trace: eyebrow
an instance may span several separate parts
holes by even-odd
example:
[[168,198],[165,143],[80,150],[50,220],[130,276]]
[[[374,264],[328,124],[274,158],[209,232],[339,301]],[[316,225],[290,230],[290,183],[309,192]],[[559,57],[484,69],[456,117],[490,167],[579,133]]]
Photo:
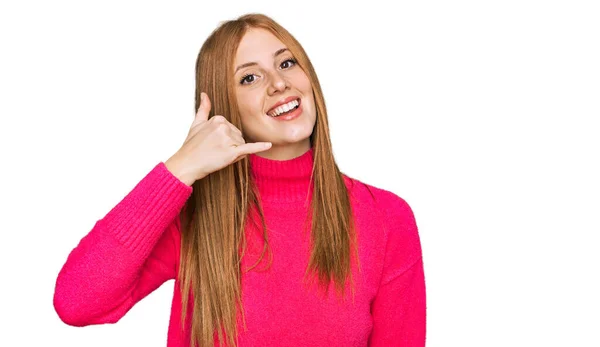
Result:
[[[237,71],[241,69],[249,66],[258,65],[256,62],[247,62],[249,63],[245,63],[238,66],[235,71],[234,74],[238,72]],[[286,51],[289,49],[287,48],[282,48],[278,50],[273,54],[273,56],[274,58]]]

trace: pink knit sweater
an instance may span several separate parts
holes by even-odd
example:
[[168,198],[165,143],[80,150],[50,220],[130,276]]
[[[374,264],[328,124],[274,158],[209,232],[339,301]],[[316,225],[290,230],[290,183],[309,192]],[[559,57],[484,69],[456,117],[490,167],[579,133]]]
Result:
[[[302,281],[309,255],[309,236],[303,233],[301,227],[308,210],[305,200],[310,190],[309,182],[314,154],[312,148],[300,157],[283,161],[270,160],[253,154],[249,157],[263,203],[273,261],[268,271],[263,271],[267,258],[256,268],[242,275],[242,291],[247,330],[239,326],[239,346],[411,346],[424,346],[426,329],[426,297],[421,244],[413,212],[405,200],[390,192],[344,176],[351,195],[358,235],[361,273],[353,263],[352,273],[356,288],[354,304],[348,287],[346,301],[339,301],[332,284],[328,297],[324,298],[316,286],[306,287]],[[180,249],[180,227],[178,215],[193,189],[179,180],[160,162],[103,218],[97,221],[92,229],[70,253],[57,278],[53,304],[61,321],[74,327],[117,322],[138,302],[169,280],[175,279],[174,292],[167,341],[167,347],[189,346],[189,327],[182,334],[180,285],[177,273]],[[256,229],[254,243],[249,239],[247,256],[242,258],[243,269],[251,266],[262,251],[261,232]]]

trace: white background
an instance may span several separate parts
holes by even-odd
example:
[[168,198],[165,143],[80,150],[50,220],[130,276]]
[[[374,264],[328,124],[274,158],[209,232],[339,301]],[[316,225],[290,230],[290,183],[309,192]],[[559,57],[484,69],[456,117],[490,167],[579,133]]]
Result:
[[600,215],[599,153],[600,145],[600,13],[591,1],[445,1],[393,2],[373,0],[359,3],[276,1],[6,1],[0,7],[0,57],[1,243],[0,346],[165,346],[173,283],[169,281],[138,304],[117,324],[74,328],[61,322],[52,304],[55,279],[73,246],[158,162],[168,159],[182,144],[194,115],[194,64],[201,44],[219,23],[248,12],[265,12],[289,30],[304,46],[318,73],[327,103],[336,158],[344,174],[396,193],[412,205],[422,240],[427,288],[428,346],[600,346],[600,286],[598,282]]

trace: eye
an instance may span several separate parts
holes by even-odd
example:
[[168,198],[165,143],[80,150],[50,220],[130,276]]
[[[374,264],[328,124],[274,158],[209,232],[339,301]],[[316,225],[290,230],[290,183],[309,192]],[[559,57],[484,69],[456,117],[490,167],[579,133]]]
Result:
[[[249,73],[247,74],[245,74],[240,80],[240,84],[243,84],[241,85],[252,83],[254,80],[254,76],[256,76],[255,74]],[[297,61],[293,58],[292,58],[284,60],[281,65],[283,65],[289,62],[291,62],[292,66],[288,64],[288,67],[283,68],[286,69],[288,69],[297,64]],[[243,83],[245,82],[250,82],[248,83]],[[251,79],[249,78],[252,77]]]
[[288,59],[283,62],[282,61],[282,65],[288,62],[292,62],[294,65],[298,62],[293,58],[289,58],[291,59]]
[[[250,73],[251,74],[247,74],[242,77],[240,81],[240,84],[244,85],[244,81],[247,81],[251,83],[253,81],[248,81],[248,77],[252,77],[255,75]],[[254,79],[253,77],[252,80]]]

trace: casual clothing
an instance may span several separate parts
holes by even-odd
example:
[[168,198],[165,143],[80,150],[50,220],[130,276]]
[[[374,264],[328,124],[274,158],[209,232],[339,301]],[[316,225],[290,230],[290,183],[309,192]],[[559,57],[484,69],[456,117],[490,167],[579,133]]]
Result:
[[[360,273],[352,259],[352,275],[355,285],[354,304],[347,284],[345,301],[340,301],[332,281],[328,295],[323,297],[321,288],[304,286],[303,277],[308,263],[310,235],[303,232],[302,227],[309,210],[310,181],[314,152],[312,148],[301,156],[285,161],[270,160],[254,154],[249,155],[250,166],[258,187],[268,229],[268,238],[273,257],[271,266],[264,272],[268,260],[267,253],[260,264],[250,272],[242,273],[242,294],[247,330],[239,325],[239,346],[399,346],[420,347],[425,345],[426,323],[426,296],[421,244],[413,212],[407,202],[393,193],[361,182],[344,175],[344,179],[350,191],[359,243]],[[160,162],[105,216],[96,222],[92,229],[71,252],[57,278],[54,296],[54,306],[59,316],[67,325],[80,326],[117,322],[138,302],[169,280],[175,279],[167,347],[189,346],[189,327],[182,335],[180,283],[178,277],[180,246],[180,224],[178,215],[193,189],[179,180]],[[261,230],[248,223],[248,251],[242,259],[242,268],[246,269],[256,262],[263,248]]]

